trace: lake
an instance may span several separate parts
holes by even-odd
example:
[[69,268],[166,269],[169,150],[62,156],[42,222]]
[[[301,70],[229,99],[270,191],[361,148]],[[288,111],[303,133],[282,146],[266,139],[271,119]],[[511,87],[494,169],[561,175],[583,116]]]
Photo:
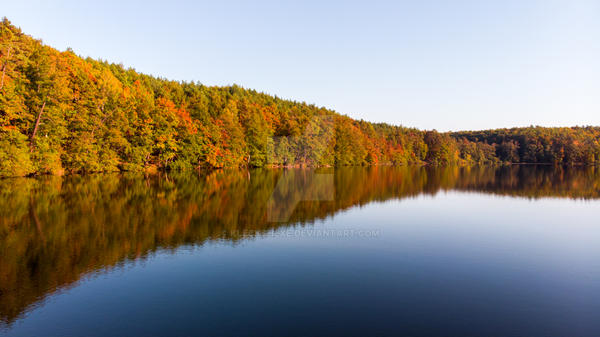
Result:
[[513,166],[460,168],[386,167],[323,169],[268,169],[156,174],[97,174],[81,176],[0,179],[0,336],[265,336],[276,335],[301,336],[600,336],[600,168],[586,167]]

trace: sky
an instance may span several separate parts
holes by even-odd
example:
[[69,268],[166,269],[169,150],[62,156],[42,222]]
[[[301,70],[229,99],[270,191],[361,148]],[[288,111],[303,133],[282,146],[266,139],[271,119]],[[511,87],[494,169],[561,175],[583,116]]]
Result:
[[0,0],[0,13],[25,32],[60,50],[70,47],[79,55],[119,63],[145,73],[169,79],[200,82],[206,85],[239,85],[285,98],[326,107],[354,118],[441,131],[484,129],[534,125],[553,126],[600,125],[600,0],[590,0],[416,1],[331,1],[321,0],[187,1],[179,0],[113,1],[60,1]]

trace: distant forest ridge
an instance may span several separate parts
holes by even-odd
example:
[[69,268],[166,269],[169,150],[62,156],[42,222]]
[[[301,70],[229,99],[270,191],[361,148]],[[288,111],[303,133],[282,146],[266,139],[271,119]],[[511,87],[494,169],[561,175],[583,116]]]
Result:
[[314,105],[287,100],[237,86],[218,87],[192,83],[172,81],[138,73],[119,65],[78,56],[71,50],[60,52],[25,34],[4,18],[0,26],[0,177],[83,172],[175,170],[202,168],[287,166],[338,166],[424,164],[443,165],[458,164],[537,163],[564,165],[600,163],[600,127],[578,127],[550,128],[536,127],[467,132],[441,133],[354,119]]

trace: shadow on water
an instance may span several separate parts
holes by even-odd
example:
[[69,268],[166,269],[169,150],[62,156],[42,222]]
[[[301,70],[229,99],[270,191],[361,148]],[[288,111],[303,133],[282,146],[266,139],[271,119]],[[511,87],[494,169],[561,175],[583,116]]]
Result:
[[530,198],[552,197],[582,199],[600,199],[600,173],[598,168],[557,168],[542,166],[513,166],[500,168],[480,167],[464,168],[384,167],[302,170],[286,170],[216,171],[205,174],[183,173],[148,176],[133,174],[105,174],[82,176],[27,178],[0,180],[0,325],[9,325],[50,294],[75,284],[82,277],[93,272],[102,272],[131,260],[142,259],[159,249],[174,249],[182,245],[201,245],[206,241],[220,240],[232,242],[263,234],[284,226],[302,226],[357,205],[453,190]]

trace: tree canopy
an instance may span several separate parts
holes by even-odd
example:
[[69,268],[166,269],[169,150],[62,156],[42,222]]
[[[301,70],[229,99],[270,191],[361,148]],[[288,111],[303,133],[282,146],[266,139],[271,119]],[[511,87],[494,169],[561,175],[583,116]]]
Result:
[[355,120],[322,107],[283,99],[238,86],[206,86],[199,83],[177,82],[142,74],[124,66],[77,56],[71,49],[61,52],[27,35],[4,18],[0,26],[0,176],[23,176],[35,174],[59,174],[76,172],[141,171],[164,169],[283,166],[331,166],[429,163],[433,164],[521,162],[563,164],[600,163],[600,127],[563,128],[530,128],[453,133],[424,132],[413,128]]

